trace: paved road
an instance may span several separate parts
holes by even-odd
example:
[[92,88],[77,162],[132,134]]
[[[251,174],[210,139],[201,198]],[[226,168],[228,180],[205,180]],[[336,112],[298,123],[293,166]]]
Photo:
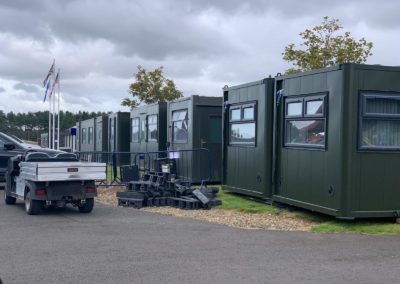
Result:
[[5,206],[1,199],[0,204],[0,276],[5,284],[14,283],[203,283],[400,283],[400,237],[390,236],[371,236],[336,234],[324,235],[305,233],[243,230],[186,219],[158,215],[125,208],[116,208],[97,204],[93,214],[82,215],[72,208],[48,212],[39,216],[29,216],[25,214],[22,203],[12,206]]

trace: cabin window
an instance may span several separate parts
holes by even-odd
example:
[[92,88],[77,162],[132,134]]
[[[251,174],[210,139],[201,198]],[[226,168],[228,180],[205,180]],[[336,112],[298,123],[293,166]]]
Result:
[[186,108],[185,110],[181,110],[175,111],[172,112],[172,141],[176,143],[187,143],[188,141],[188,111]]
[[296,101],[294,102],[288,102],[287,105],[287,110],[286,115],[289,116],[301,116],[302,114],[302,108],[303,104],[302,101]]
[[82,135],[81,144],[86,144],[86,128],[82,128]]
[[231,135],[230,140],[231,144],[247,144],[254,145],[255,143],[255,123],[234,123],[236,124],[231,124],[230,131]]
[[132,131],[131,138],[131,142],[139,142],[139,135],[140,129],[139,131],[140,125],[140,118],[133,118],[132,120],[131,118]]
[[[99,129],[97,135],[97,139],[98,141],[102,141],[102,129]],[[97,141],[96,145],[98,143]],[[101,127],[100,125],[99,127]]]
[[146,134],[146,121],[144,118],[141,122],[140,137],[141,142],[146,142],[147,135]]
[[241,118],[241,109],[239,108],[234,108],[236,109],[231,109],[230,114],[230,120],[240,120]]
[[320,148],[325,149],[326,143],[326,111],[325,109],[326,95],[317,94],[317,95],[297,97],[295,98],[287,98],[285,102],[285,121],[284,142],[286,147]]
[[246,120],[254,120],[254,106],[249,106],[251,107],[244,107],[243,110],[243,119]]
[[158,119],[157,115],[151,115],[147,117],[148,123],[148,129],[149,141],[157,142],[158,138]]
[[93,144],[94,137],[93,128],[94,127],[89,127],[88,130],[88,144]]
[[389,151],[393,150],[398,151],[400,150],[400,93],[391,93],[367,92],[365,93],[361,93],[361,106],[362,106],[360,122],[361,124],[360,131],[359,148],[366,150]]
[[229,131],[230,135],[229,142],[230,145],[237,145],[254,146],[256,143],[256,103],[252,102],[250,103],[246,102],[241,104],[236,104],[232,106],[230,112]]
[[322,99],[318,99],[314,100],[312,99],[305,102],[306,109],[305,110],[305,114],[308,116],[314,115],[317,116],[321,116],[323,115],[324,107],[324,100]]

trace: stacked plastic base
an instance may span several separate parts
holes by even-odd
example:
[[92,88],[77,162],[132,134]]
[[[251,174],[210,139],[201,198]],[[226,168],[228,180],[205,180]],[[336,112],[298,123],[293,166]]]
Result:
[[143,176],[143,180],[129,182],[125,191],[117,192],[118,205],[120,206],[137,208],[157,206],[169,206],[187,210],[210,209],[223,203],[219,200],[215,199],[219,189],[214,187],[210,187],[192,188],[190,184],[176,180],[171,181],[170,176],[164,173],[159,173],[149,172]]

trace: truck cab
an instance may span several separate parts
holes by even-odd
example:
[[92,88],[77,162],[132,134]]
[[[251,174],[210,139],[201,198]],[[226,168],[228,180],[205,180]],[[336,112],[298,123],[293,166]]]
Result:
[[7,169],[9,158],[22,154],[30,150],[35,151],[39,148],[41,152],[45,152],[54,155],[61,152],[59,151],[49,149],[41,148],[38,146],[25,143],[21,140],[13,137],[2,132],[0,132],[0,188],[5,187],[5,173]]

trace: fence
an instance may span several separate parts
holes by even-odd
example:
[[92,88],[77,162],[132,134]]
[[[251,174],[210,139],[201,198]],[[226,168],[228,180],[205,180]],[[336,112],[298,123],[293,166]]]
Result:
[[107,163],[106,174],[107,180],[98,182],[100,186],[109,186],[124,185],[124,181],[121,175],[121,166],[134,165],[138,167],[140,174],[148,171],[161,172],[160,163],[168,161],[173,163],[175,167],[177,178],[188,183],[195,184],[201,184],[206,183],[212,179],[212,158],[209,150],[205,148],[196,148],[196,149],[149,152],[75,152],[81,161],[96,162]]

